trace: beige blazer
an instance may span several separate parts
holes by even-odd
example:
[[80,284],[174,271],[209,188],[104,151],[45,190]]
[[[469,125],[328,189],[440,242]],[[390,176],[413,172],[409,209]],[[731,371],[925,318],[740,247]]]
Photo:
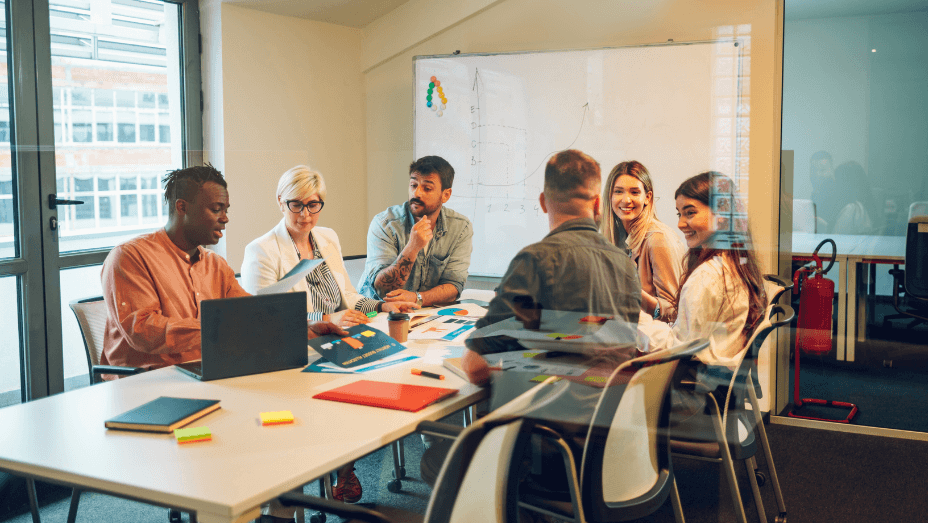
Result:
[[[282,219],[273,229],[247,245],[241,270],[242,285],[244,289],[253,294],[260,289],[275,283],[292,269],[299,261],[291,238]],[[341,303],[337,310],[354,309],[356,304],[363,296],[357,292],[350,279],[344,266],[339,242],[336,233],[331,229],[323,227],[314,227],[312,231],[322,257],[335,278],[341,293]],[[303,277],[289,292],[307,292],[307,312],[315,312],[309,295],[308,284]]]

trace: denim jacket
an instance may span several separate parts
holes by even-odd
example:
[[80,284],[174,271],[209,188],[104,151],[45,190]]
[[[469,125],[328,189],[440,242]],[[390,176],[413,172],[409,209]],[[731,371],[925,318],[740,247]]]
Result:
[[[426,291],[443,284],[453,284],[461,292],[468,275],[472,245],[473,227],[467,217],[442,205],[435,227],[431,248],[427,257],[425,248],[419,252],[403,289],[418,292]],[[389,208],[377,215],[370,224],[367,239],[367,258],[359,292],[373,299],[381,299],[374,286],[375,279],[382,270],[393,264],[408,242],[411,229],[415,221],[409,210],[409,202]]]

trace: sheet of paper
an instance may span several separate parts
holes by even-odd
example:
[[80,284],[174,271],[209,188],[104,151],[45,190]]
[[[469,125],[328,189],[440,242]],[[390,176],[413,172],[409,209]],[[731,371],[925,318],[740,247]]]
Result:
[[473,329],[478,318],[470,316],[456,315],[435,315],[431,321],[420,323],[416,328],[411,330],[408,335],[408,339],[413,340],[438,340],[453,341]]
[[280,293],[286,292],[294,286],[301,278],[305,278],[306,275],[316,269],[324,260],[319,259],[307,260],[303,259],[296,266],[276,283],[261,289],[256,293],[260,295]]
[[549,361],[542,357],[535,357],[546,351],[515,351],[488,355],[486,359],[490,365],[499,367],[505,371],[511,371],[563,376],[580,376],[589,369],[589,365],[584,365]]
[[305,368],[302,372],[345,374],[364,373],[389,367],[414,360],[420,357],[403,352],[401,352],[363,366],[347,369],[336,365],[328,361],[324,358],[320,358]]

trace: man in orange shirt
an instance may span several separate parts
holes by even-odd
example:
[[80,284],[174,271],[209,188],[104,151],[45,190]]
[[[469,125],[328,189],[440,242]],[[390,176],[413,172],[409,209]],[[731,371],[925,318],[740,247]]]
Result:
[[[142,235],[114,248],[104,261],[102,273],[103,294],[107,309],[101,364],[149,368],[157,368],[200,358],[200,302],[204,300],[245,296],[249,295],[237,282],[234,272],[224,258],[204,248],[219,241],[228,222],[229,197],[226,182],[221,173],[209,164],[174,171],[165,176],[165,200],[169,209],[169,217],[165,228]],[[332,324],[310,324],[309,337],[332,332]]]

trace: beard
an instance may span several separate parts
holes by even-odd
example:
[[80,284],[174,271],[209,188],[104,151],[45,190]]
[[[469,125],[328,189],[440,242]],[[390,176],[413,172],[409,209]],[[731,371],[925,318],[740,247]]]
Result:
[[[423,216],[429,215],[439,210],[442,204],[437,204],[433,207],[428,207],[425,203],[420,200],[416,198],[409,199],[410,207],[410,213],[416,218],[420,218]],[[412,206],[413,202],[417,205],[417,209]]]

